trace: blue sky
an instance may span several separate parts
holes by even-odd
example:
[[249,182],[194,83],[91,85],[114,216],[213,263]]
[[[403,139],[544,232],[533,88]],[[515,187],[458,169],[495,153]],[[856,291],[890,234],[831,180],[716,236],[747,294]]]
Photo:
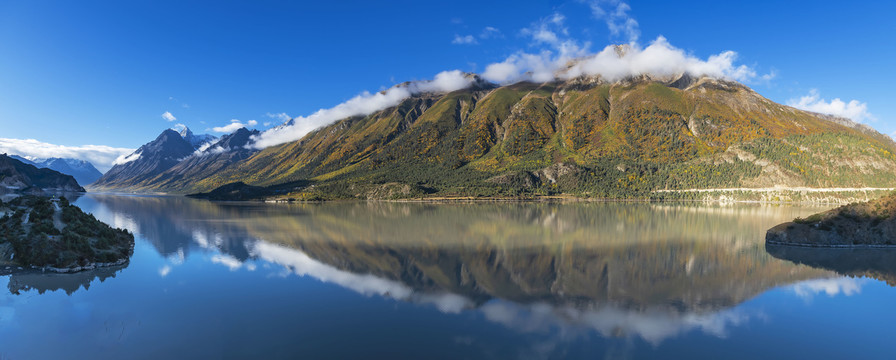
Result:
[[[231,2],[143,1],[112,2],[80,1],[0,1],[0,139],[26,139],[80,149],[89,144],[131,150],[154,138],[162,130],[181,122],[200,134],[229,124],[235,119],[244,124],[255,119],[260,130],[282,121],[266,114],[308,115],[339,104],[364,91],[376,92],[402,81],[431,79],[439,72],[453,69],[482,73],[489,64],[498,63],[515,54],[554,50],[546,43],[537,41],[532,31],[559,14],[564,21],[550,29],[593,54],[607,45],[632,41],[631,31],[610,31],[606,16],[596,17],[590,1],[493,1],[486,4],[476,1],[429,2],[423,1],[311,3],[276,1]],[[826,104],[835,98],[855,102],[851,108],[861,120],[887,135],[896,131],[896,105],[891,99],[892,59],[896,53],[896,43],[890,39],[896,28],[890,18],[896,7],[891,1],[850,4],[841,2],[753,1],[740,3],[712,1],[679,2],[630,0],[624,16],[610,19],[618,25],[636,21],[637,43],[645,47],[662,35],[673,47],[701,60],[728,50],[738,53],[735,65],[746,65],[756,75],[743,81],[763,95],[779,103],[798,102],[800,97],[815,95],[806,104]],[[595,0],[598,7],[613,12],[621,3],[613,0]],[[167,111],[177,120],[162,118]]]

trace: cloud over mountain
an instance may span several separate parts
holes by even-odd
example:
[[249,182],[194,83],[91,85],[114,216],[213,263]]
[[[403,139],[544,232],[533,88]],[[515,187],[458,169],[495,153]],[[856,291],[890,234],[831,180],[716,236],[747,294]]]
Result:
[[[532,40],[530,51],[518,51],[499,62],[488,65],[480,77],[494,83],[507,84],[523,81],[546,82],[556,79],[567,79],[585,75],[598,76],[609,81],[645,74],[660,76],[672,76],[687,73],[696,76],[705,76],[742,81],[749,81],[756,78],[765,79],[771,75],[757,76],[757,71],[750,66],[736,64],[737,52],[725,51],[702,59],[670,44],[665,37],[659,36],[644,48],[637,43],[640,32],[637,21],[629,14],[631,8],[626,2],[617,0],[595,0],[588,3],[594,17],[604,21],[612,34],[626,37],[629,43],[622,46],[608,46],[597,52],[589,51],[591,43],[571,39],[565,16],[559,13],[554,13],[521,30],[520,34]],[[254,138],[254,147],[262,148],[298,140],[313,130],[344,118],[365,115],[399,104],[402,100],[422,92],[447,92],[469,87],[473,80],[458,70],[440,72],[434,79],[407,83],[376,93],[364,92],[345,102],[328,109],[321,109],[311,115],[297,117]],[[477,42],[476,37],[455,35],[454,44],[472,44]],[[501,33],[496,28],[486,27],[480,38],[498,37]]]
[[[609,81],[616,81],[627,77],[647,74],[655,76],[672,76],[687,73],[696,76],[706,76],[743,81],[749,81],[757,77],[757,71],[749,66],[736,64],[737,52],[725,51],[702,59],[674,46],[664,36],[659,36],[645,48],[636,42],[638,37],[637,22],[625,15],[629,5],[616,1],[616,10],[610,12],[599,7],[604,1],[592,2],[592,9],[598,18],[606,18],[611,32],[625,32],[631,42],[620,46],[609,45],[597,53],[589,51],[590,43],[578,41],[568,36],[569,31],[565,25],[565,17],[559,12],[541,20],[522,30],[521,34],[530,37],[537,51],[519,51],[509,56],[503,61],[488,65],[482,75],[487,80],[501,84],[506,84],[522,81],[546,82],[555,79],[567,79],[584,75],[601,77]],[[622,26],[616,23],[625,19]],[[770,78],[769,74],[761,78]]]
[[433,80],[417,81],[399,85],[383,91],[375,93],[364,92],[347,101],[328,109],[321,109],[307,117],[295,117],[292,122],[265,132],[254,138],[255,140],[254,147],[262,148],[297,140],[312,130],[347,117],[369,114],[398,104],[403,100],[413,95],[425,92],[448,92],[468,87],[473,82],[466,74],[458,70],[440,72]]
[[22,139],[0,138],[0,153],[4,153],[26,157],[35,158],[49,158],[53,157],[68,158],[83,160],[90,162],[99,170],[104,172],[111,168],[113,164],[118,158],[132,153],[136,149],[121,148],[117,148],[101,145],[93,145],[71,146],[59,145],[42,142],[34,139]]
[[244,123],[237,119],[232,119],[229,124],[224,126],[218,127],[213,127],[212,131],[220,133],[231,133],[241,128],[246,127],[252,127],[257,125],[257,120],[249,120],[248,122]]
[[870,120],[875,120],[875,117],[868,111],[866,103],[856,100],[844,101],[839,98],[835,98],[829,101],[822,99],[817,89],[811,89],[808,95],[800,97],[799,99],[791,99],[787,101],[787,105],[800,109],[819,113],[828,114],[851,119],[857,122],[866,122]]

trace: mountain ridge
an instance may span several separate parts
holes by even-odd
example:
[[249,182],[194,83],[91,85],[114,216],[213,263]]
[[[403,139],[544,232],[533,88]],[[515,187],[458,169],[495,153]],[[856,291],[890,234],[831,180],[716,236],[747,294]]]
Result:
[[[807,112],[772,102],[741,83],[686,74],[675,77],[636,76],[611,83],[593,75],[543,83],[522,82],[504,86],[480,85],[446,93],[422,92],[401,101],[398,105],[361,116],[351,116],[312,131],[299,140],[265,148],[208,174],[180,180],[179,185],[163,187],[169,193],[205,192],[233,182],[262,187],[303,181],[312,183],[287,195],[296,198],[357,198],[437,196],[502,196],[567,194],[588,197],[645,197],[655,190],[687,188],[793,186],[891,187],[896,181],[896,144],[888,137],[849,120]],[[156,190],[162,188],[158,182],[139,180],[123,186],[131,190]],[[402,191],[383,191],[384,187],[397,188]]]
[[195,135],[188,127],[184,126],[182,130],[178,133],[182,138],[193,146],[194,149],[200,149],[204,144],[212,143],[218,140],[215,136],[207,134]]
[[73,176],[80,184],[89,184],[94,182],[104,175],[89,162],[84,160],[68,158],[61,158],[53,157],[45,159],[35,159],[31,160],[17,155],[9,155],[14,159],[33,165],[39,168],[48,168],[64,174]]
[[43,190],[77,192],[83,192],[85,191],[71,175],[67,175],[51,169],[38,167],[18,160],[5,154],[0,154],[0,187],[2,191],[11,190],[15,192],[42,192]]

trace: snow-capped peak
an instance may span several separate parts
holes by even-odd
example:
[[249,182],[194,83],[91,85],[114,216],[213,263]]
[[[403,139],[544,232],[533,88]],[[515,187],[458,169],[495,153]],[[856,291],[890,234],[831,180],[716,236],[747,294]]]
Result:
[[217,140],[218,138],[212,135],[205,134],[195,135],[193,133],[187,126],[183,126],[183,129],[179,133],[182,138],[186,141],[191,144],[194,149],[200,149],[203,145],[211,143]]

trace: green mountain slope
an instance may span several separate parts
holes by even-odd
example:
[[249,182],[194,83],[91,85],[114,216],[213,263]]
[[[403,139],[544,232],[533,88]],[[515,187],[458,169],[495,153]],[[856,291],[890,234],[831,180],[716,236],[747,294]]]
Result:
[[665,83],[645,77],[612,84],[586,78],[543,84],[521,83],[503,87],[466,89],[446,94],[427,94],[410,98],[397,106],[365,116],[345,119],[310,133],[299,141],[268,148],[212,176],[200,179],[181,191],[204,191],[239,180],[251,185],[267,186],[303,180],[315,181],[312,188],[297,189],[294,195],[344,198],[409,197],[429,193],[446,196],[501,196],[525,194],[565,194],[618,197],[644,196],[657,189],[788,186],[829,187],[892,187],[896,182],[896,146],[891,139],[860,124],[779,105],[736,83],[705,78],[695,79],[686,76]]
[[803,111],[771,102],[743,85],[734,82],[686,76],[662,80],[644,76],[613,83],[586,77],[540,84],[524,82],[500,87],[479,82],[478,86],[445,94],[425,93],[408,98],[396,106],[364,116],[346,118],[316,130],[297,141],[263,149],[247,157],[233,159],[213,167],[215,171],[182,172],[176,182],[145,180],[130,186],[178,193],[203,192],[238,181],[253,186],[276,186],[276,194],[302,198],[399,198],[424,196],[501,196],[565,194],[598,197],[645,197],[655,190],[673,189],[790,186],[823,187],[892,187],[896,182],[896,145],[890,138],[851,121]]

